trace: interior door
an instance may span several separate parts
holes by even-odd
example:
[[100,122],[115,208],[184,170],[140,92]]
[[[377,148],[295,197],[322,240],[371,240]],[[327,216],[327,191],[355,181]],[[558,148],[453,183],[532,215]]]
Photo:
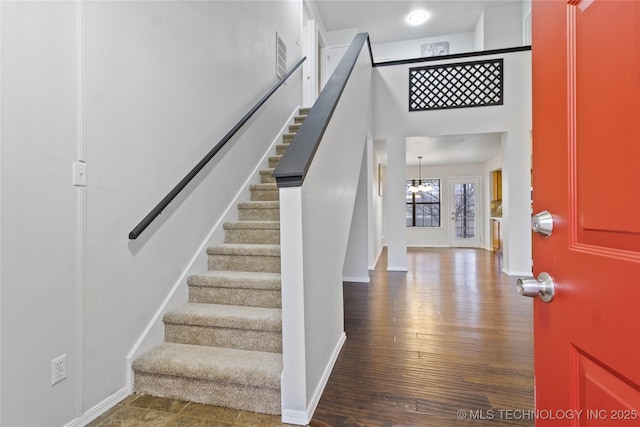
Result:
[[482,190],[479,177],[465,177],[463,178],[452,178],[449,180],[451,213],[450,218],[450,228],[451,232],[450,243],[451,247],[481,247],[481,210]]
[[533,212],[549,211],[553,219],[553,231],[549,237],[533,235],[534,272],[547,272],[555,281],[555,296],[548,303],[536,297],[534,301],[535,371],[537,426],[640,426],[640,167],[640,2],[600,0],[534,0],[532,14],[533,129]]

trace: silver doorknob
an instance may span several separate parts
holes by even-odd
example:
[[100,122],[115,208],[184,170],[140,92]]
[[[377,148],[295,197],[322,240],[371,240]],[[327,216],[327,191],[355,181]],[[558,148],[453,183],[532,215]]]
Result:
[[531,223],[531,227],[533,231],[542,235],[545,237],[549,237],[552,233],[553,229],[553,218],[551,214],[547,211],[542,211],[532,217]]
[[519,294],[523,296],[532,297],[538,296],[545,302],[550,302],[553,298],[555,294],[555,283],[552,277],[546,272],[539,273],[538,279],[531,277],[517,279],[517,289]]

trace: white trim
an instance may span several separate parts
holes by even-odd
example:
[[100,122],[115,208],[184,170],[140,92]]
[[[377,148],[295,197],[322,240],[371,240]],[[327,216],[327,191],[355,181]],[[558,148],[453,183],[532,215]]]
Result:
[[[0,191],[0,241],[2,241],[2,228],[1,224],[4,223],[1,221],[2,215],[2,195]],[[2,56],[0,53],[0,95],[2,94]],[[0,372],[2,372],[2,335],[0,332]],[[0,422],[2,419],[2,387],[0,387]],[[0,132],[0,167],[2,162],[2,132]],[[2,100],[0,96],[0,129],[2,129]],[[2,270],[2,262],[1,249],[2,245],[0,245],[0,282],[1,284]],[[2,287],[0,284],[0,324],[2,318],[1,313],[2,291]],[[0,22],[2,22],[2,2],[0,2]],[[2,32],[0,28],[0,47],[2,44]],[[0,172],[0,190],[2,187],[2,175]]]
[[375,270],[375,266],[376,266],[382,253],[384,249],[385,245],[382,245],[379,250],[374,260],[373,266],[369,266],[369,270]]
[[282,412],[281,419],[282,423],[289,424],[306,426],[310,422],[310,418],[306,412],[297,410],[293,410],[283,409]]
[[129,396],[128,388],[124,387],[90,409],[80,417],[68,423],[63,427],[82,427],[86,425],[97,418],[101,415],[114,407],[123,400]]
[[316,409],[334,366],[346,339],[346,333],[343,331],[326,366],[319,383],[309,403],[308,403],[306,412],[295,410],[289,410],[283,409],[282,414],[282,422],[285,423],[300,425],[307,425],[311,420]]
[[86,209],[87,191],[86,187],[74,187],[76,191],[76,272],[75,295],[76,299],[75,310],[76,342],[75,357],[77,358],[75,367],[76,385],[79,390],[76,396],[77,413],[81,413],[84,409],[84,354],[85,332],[85,296],[84,292],[86,265]]
[[387,266],[387,271],[393,271],[406,272],[408,271],[408,267],[406,266]]
[[76,96],[77,114],[77,160],[81,161],[85,161],[86,153],[85,130],[85,72],[84,19],[84,2],[78,2],[76,13],[76,52],[77,92]]
[[446,245],[407,245],[408,248],[449,248],[452,246]]
[[211,229],[181,274],[144,330],[127,355],[126,360],[127,372],[127,376],[126,380],[129,394],[133,393],[133,376],[132,363],[142,345],[154,327],[161,322],[169,304],[177,290],[181,286],[186,282],[186,278],[191,274],[194,269],[195,262],[201,257],[215,232],[221,227],[231,209],[236,207],[241,196],[245,193],[255,177],[264,166],[264,164],[272,153],[275,145],[281,141],[283,136],[299,110],[301,106],[297,106],[292,113],[261,159],[247,178],[230,203]]
[[306,11],[309,15],[310,19],[316,19],[316,15],[314,10],[309,1],[310,0],[303,0],[303,6]]
[[365,283],[370,283],[370,278],[369,276],[357,277],[347,277],[343,276],[342,281],[345,282]]
[[[76,363],[75,370],[77,391],[76,396],[76,413],[83,414],[85,402],[84,371],[85,366],[84,361],[85,327],[86,323],[85,314],[85,295],[84,291],[86,279],[86,219],[87,187],[76,187],[76,293],[75,321],[76,329]],[[76,4],[76,128],[76,138],[77,160],[85,162],[86,150],[85,125],[85,57],[84,34],[84,1]]]
[[510,276],[525,276],[530,277],[528,276],[533,276],[533,274],[531,271],[525,272],[510,271],[505,268],[503,268],[502,272],[507,275]]

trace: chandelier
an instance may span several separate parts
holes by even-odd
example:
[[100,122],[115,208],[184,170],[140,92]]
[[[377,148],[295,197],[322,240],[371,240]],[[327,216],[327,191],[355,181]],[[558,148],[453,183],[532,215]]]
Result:
[[418,156],[419,162],[419,177],[418,184],[417,188],[413,183],[409,188],[409,192],[410,191],[413,193],[424,192],[428,192],[432,190],[433,188],[432,186],[428,184],[426,185],[422,184],[421,173],[421,162],[422,156]]

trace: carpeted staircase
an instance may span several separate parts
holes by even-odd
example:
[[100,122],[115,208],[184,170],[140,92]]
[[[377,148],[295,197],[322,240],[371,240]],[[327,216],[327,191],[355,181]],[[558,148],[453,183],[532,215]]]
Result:
[[279,193],[272,173],[309,110],[301,109],[289,131],[283,138],[283,144],[276,145],[276,155],[269,157],[269,168],[260,171],[260,184],[250,185],[251,201],[237,204],[239,221],[224,224],[225,238],[223,245],[208,248],[208,271],[188,277],[189,303],[164,315],[165,342],[135,360],[133,364],[135,393],[139,393],[269,414],[280,414],[280,382],[282,367],[282,323],[281,319]]

